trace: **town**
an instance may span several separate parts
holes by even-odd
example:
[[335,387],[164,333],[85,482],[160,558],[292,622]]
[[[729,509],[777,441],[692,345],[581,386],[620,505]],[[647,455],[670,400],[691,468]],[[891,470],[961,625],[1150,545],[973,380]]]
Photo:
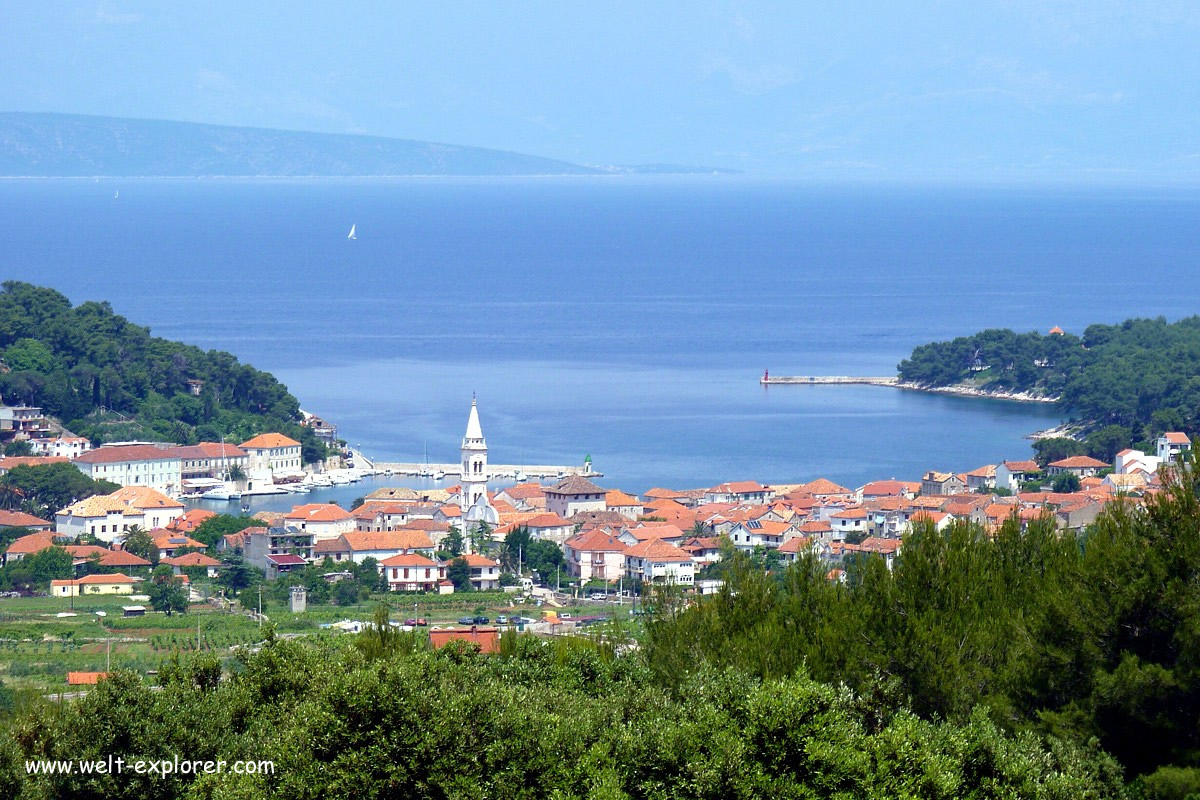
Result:
[[1032,460],[1006,461],[961,473],[928,471],[918,480],[880,479],[852,489],[822,477],[805,483],[764,485],[747,479],[700,489],[653,488],[637,495],[597,485],[584,474],[571,474],[551,485],[529,482],[489,490],[488,449],[474,399],[462,444],[461,483],[442,489],[385,488],[372,491],[350,510],[333,503],[298,504],[289,512],[258,512],[246,525],[209,546],[188,536],[216,512],[187,507],[178,496],[188,489],[226,484],[288,486],[305,477],[298,442],[276,433],[262,434],[240,444],[207,443],[191,446],[139,443],[92,446],[79,437],[40,437],[36,409],[4,409],[6,432],[46,455],[3,458],[0,469],[69,462],[89,477],[120,485],[116,491],[71,502],[46,520],[20,511],[0,511],[0,527],[29,530],[4,549],[5,565],[56,547],[70,554],[75,572],[42,587],[55,597],[116,594],[140,596],[154,563],[126,548],[131,533],[150,537],[155,563],[169,566],[184,584],[196,573],[216,579],[234,553],[270,581],[311,565],[327,567],[326,580],[344,579],[347,565],[371,565],[388,591],[446,593],[465,590],[489,591],[519,584],[526,571],[521,557],[515,565],[494,557],[511,532],[524,531],[530,542],[551,543],[562,555],[555,574],[533,576],[554,589],[632,596],[645,584],[673,584],[700,594],[712,593],[722,585],[713,568],[727,547],[755,556],[766,568],[792,562],[810,552],[827,567],[829,581],[845,581],[847,559],[879,556],[890,567],[912,526],[925,523],[939,530],[960,519],[993,531],[1011,517],[1024,526],[1046,515],[1062,530],[1082,530],[1111,502],[1136,502],[1160,488],[1160,470],[1191,450],[1190,439],[1177,431],[1161,435],[1154,455],[1127,448],[1110,464],[1082,455],[1040,464]]

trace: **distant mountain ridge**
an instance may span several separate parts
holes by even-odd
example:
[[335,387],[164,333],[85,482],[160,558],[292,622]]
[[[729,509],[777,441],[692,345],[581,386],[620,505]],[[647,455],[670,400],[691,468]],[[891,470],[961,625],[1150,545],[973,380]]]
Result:
[[[329,134],[180,122],[50,113],[0,112],[0,176],[59,177],[119,176],[124,177],[195,177],[232,176],[295,177],[306,176],[436,176],[598,175],[644,171],[637,167],[594,167],[513,152],[422,141],[347,134]],[[715,170],[677,166],[669,171],[680,173],[711,172]],[[645,171],[662,173],[662,167],[654,164]]]

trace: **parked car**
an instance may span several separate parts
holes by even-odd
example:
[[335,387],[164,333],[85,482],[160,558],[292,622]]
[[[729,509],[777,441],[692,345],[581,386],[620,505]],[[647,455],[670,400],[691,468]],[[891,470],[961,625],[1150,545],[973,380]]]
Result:
[[489,618],[485,616],[477,616],[473,618],[473,623],[479,625],[485,625],[489,623]]
[[501,625],[507,625],[509,621],[506,615],[498,615],[496,618],[496,624]]
[[570,620],[573,618],[571,613],[564,612],[558,614],[559,619],[564,620]]
[[457,620],[458,624],[463,625],[471,625],[476,624],[476,619],[471,617],[464,617]]
[[418,624],[415,618],[406,619],[404,624],[410,627],[414,627]]
[[417,618],[416,622],[417,626],[427,626],[428,622],[426,618]]

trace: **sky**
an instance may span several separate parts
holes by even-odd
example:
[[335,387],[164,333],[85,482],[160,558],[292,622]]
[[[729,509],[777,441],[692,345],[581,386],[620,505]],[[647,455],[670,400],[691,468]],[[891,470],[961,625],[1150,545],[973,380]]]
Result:
[[7,4],[0,15],[0,110],[81,113],[409,138],[511,150],[592,165],[666,163],[739,169],[753,175],[841,180],[1198,181],[1200,170],[1200,4],[1193,0],[908,0],[623,2],[308,3],[232,0],[179,3],[105,1]]

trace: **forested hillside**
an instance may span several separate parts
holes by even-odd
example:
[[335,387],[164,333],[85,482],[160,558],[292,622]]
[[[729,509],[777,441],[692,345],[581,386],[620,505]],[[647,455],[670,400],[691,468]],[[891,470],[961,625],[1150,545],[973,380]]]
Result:
[[241,363],[229,352],[210,351],[152,336],[149,331],[114,313],[108,302],[84,302],[75,308],[59,291],[8,280],[0,292],[0,393],[5,403],[40,406],[74,432],[99,441],[142,439],[194,443],[198,441],[241,441],[259,432],[278,430],[302,442],[308,462],[323,457],[324,447],[300,421],[298,401],[270,374]]
[[1058,397],[1063,408],[1078,418],[1125,429],[1124,444],[1145,443],[1167,430],[1181,430],[1194,435],[1200,432],[1200,317],[1195,316],[1168,324],[1163,318],[1129,320],[1119,325],[1090,325],[1080,337],[1069,334],[1016,333],[1006,329],[990,329],[971,336],[919,346],[897,366],[900,379],[932,387],[963,383],[985,389],[1041,393]]

